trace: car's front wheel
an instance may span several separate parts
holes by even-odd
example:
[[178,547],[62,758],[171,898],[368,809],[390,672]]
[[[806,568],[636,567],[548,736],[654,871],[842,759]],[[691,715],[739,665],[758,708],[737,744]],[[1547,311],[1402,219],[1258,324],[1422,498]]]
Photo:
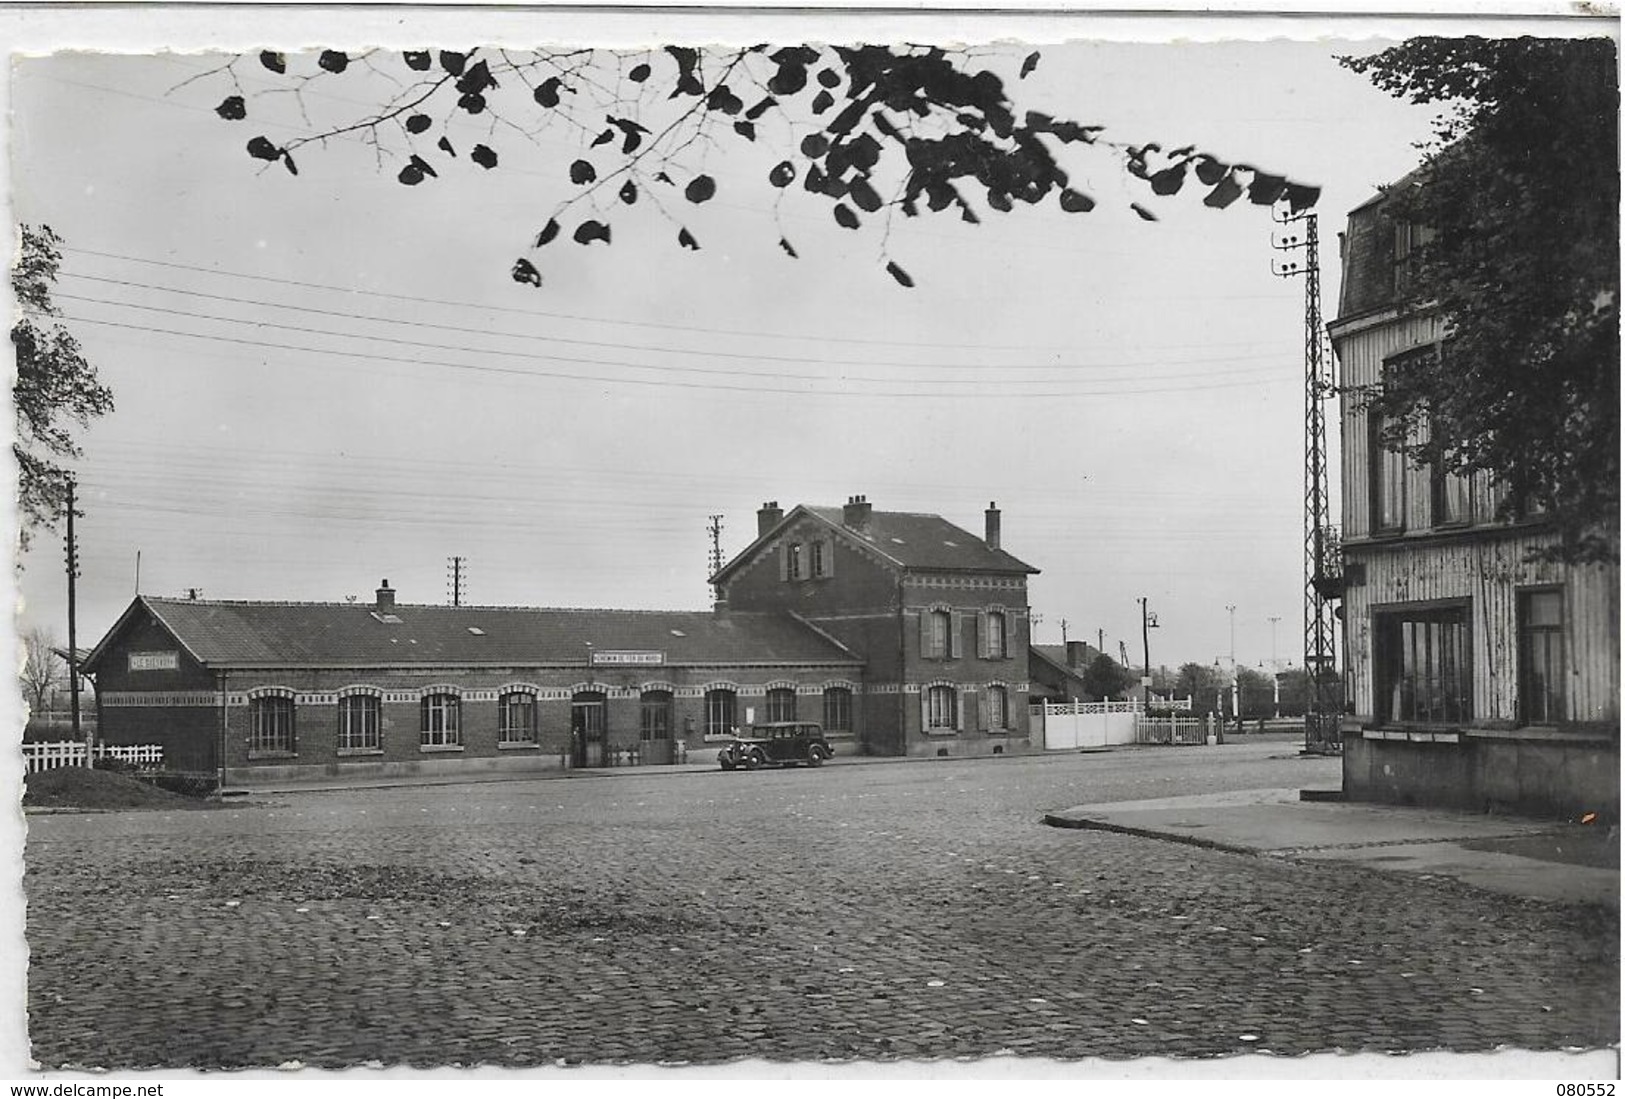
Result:
[[759,752],[753,752],[746,756],[743,762],[746,769],[751,770],[755,770],[761,767],[765,762],[764,756]]
[[824,761],[826,757],[824,750],[819,745],[813,745],[808,749],[807,761],[808,765],[816,767],[821,765]]

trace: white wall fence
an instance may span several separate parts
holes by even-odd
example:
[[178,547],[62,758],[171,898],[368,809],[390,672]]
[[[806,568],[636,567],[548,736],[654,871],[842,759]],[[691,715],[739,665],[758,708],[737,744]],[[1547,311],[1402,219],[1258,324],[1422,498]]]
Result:
[[1139,700],[1065,703],[1044,702],[1030,707],[1030,725],[1034,741],[1046,750],[1061,751],[1135,744],[1203,744],[1209,735],[1216,735],[1213,719],[1191,715],[1192,699],[1152,699],[1152,709],[1160,712],[1149,716]]
[[25,773],[29,774],[63,767],[88,766],[92,753],[96,759],[112,758],[144,767],[158,768],[163,763],[163,749],[161,745],[113,745],[97,744],[92,751],[84,742],[61,741],[24,743],[22,747],[25,764]]

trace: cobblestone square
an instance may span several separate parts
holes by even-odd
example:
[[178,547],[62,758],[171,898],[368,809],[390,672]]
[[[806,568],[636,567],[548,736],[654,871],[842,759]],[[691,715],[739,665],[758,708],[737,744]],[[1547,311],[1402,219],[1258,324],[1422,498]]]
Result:
[[1282,743],[1033,758],[897,762],[764,772],[643,774],[278,795],[219,811],[30,816],[27,843],[30,1040],[39,1065],[107,1068],[396,1065],[711,1064],[746,1058],[804,1062],[1023,1055],[1057,1058],[1208,1057],[1235,1053],[1600,1048],[1618,1040],[1618,917],[1601,910],[1543,904],[1356,868],[1256,858],[1125,835],[1044,827],[1043,811],[1092,802],[1269,787],[1335,785],[1337,761],[1305,759]]

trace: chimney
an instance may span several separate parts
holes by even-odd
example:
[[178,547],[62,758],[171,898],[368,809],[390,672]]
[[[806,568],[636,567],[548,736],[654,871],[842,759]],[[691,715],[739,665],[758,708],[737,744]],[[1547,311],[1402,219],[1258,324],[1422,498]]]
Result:
[[1078,640],[1067,640],[1066,645],[1066,658],[1068,666],[1074,669],[1083,668],[1088,652],[1088,648],[1085,642]]
[[763,504],[758,513],[758,537],[763,537],[779,524],[784,514],[777,501],[770,501]]
[[843,509],[843,524],[847,527],[856,531],[864,531],[868,524],[871,512],[871,506],[864,495],[855,495],[850,497]]
[[985,514],[985,542],[990,549],[996,550],[1000,549],[1001,521],[1001,514],[995,502],[990,502]]
[[395,591],[389,587],[388,579],[384,579],[376,592],[376,610],[383,613],[394,609],[395,603]]

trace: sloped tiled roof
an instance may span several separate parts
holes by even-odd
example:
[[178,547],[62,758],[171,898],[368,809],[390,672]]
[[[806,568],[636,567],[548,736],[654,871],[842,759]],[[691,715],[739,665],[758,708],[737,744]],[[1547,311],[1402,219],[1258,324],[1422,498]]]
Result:
[[1001,549],[993,549],[981,538],[935,514],[872,510],[862,532],[845,526],[843,507],[804,506],[795,510],[810,513],[842,530],[847,536],[869,544],[906,567],[937,570],[1035,573],[1039,571]]
[[1030,646],[1030,650],[1058,668],[1072,674],[1079,674],[1101,654],[1095,647],[1084,645],[1084,657],[1076,669],[1069,665],[1066,644],[1035,644]]
[[661,651],[668,665],[734,663],[771,664],[860,663],[856,656],[795,616],[778,613],[481,607],[396,605],[390,612],[399,622],[380,621],[372,604],[229,602],[142,597],[136,602],[150,610],[200,662],[208,666],[456,664],[585,664],[589,650]]

